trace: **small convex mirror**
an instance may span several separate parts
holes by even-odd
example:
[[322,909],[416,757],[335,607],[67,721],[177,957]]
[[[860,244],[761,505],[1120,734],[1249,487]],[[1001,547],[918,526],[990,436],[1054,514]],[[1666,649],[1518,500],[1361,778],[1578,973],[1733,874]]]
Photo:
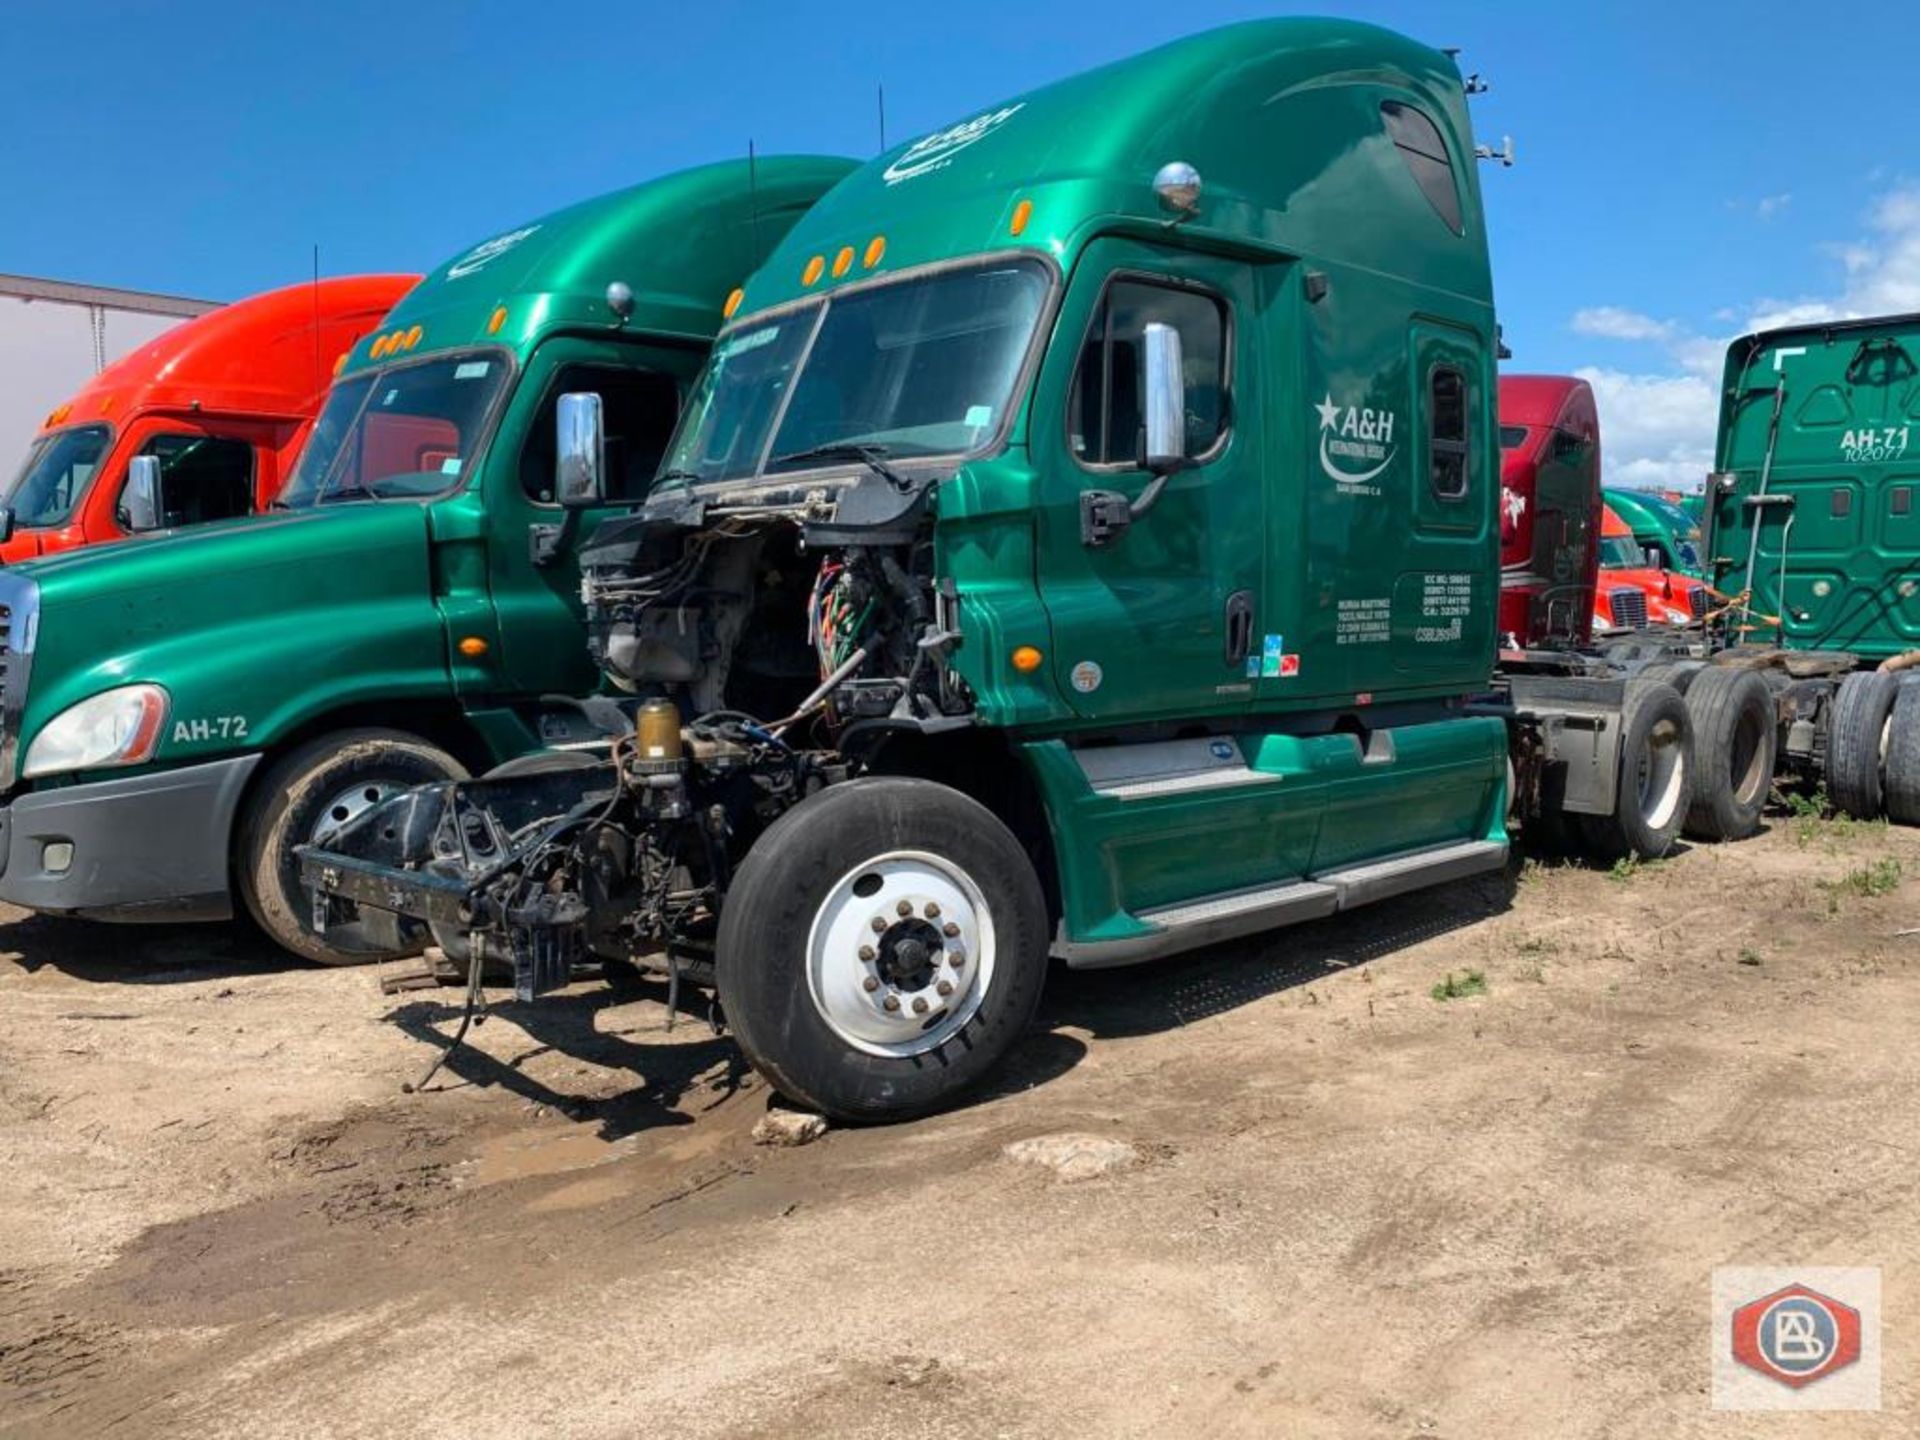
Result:
[[157,530],[161,524],[161,483],[159,458],[152,455],[137,455],[130,460],[127,480],[123,491],[120,509],[126,530],[136,534]]
[[558,397],[556,412],[557,431],[555,493],[558,502],[564,507],[583,508],[601,504],[605,494],[605,442],[602,398],[597,392],[566,393]]
[[1186,424],[1182,343],[1179,331],[1174,326],[1152,321],[1144,327],[1145,373],[1145,441],[1144,468],[1152,472],[1163,472],[1179,468],[1185,457]]

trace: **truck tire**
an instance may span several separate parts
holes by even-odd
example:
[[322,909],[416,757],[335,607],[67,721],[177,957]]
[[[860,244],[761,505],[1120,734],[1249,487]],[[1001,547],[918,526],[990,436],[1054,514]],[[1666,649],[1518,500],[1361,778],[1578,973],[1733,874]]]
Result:
[[1620,772],[1614,812],[1609,815],[1580,814],[1575,818],[1590,856],[1611,863],[1625,858],[1658,859],[1670,851],[1685,815],[1691,766],[1691,730],[1685,700],[1665,681],[1634,680],[1627,684],[1621,719],[1622,729]]
[[1884,771],[1886,812],[1889,819],[1902,825],[1920,825],[1920,676],[1901,682],[1890,717],[1887,752]]
[[1843,679],[1831,707],[1826,752],[1826,786],[1833,807],[1856,819],[1869,820],[1881,815],[1884,803],[1891,712],[1900,686],[1897,673],[1870,671],[1850,674]]
[[986,807],[948,787],[911,777],[870,777],[831,786],[786,812],[748,850],[724,899],[716,945],[717,988],[726,1018],[750,1061],[789,1098],[843,1121],[891,1121],[919,1115],[949,1103],[990,1071],[1031,1021],[1043,984],[1049,943],[1046,906],[1034,867],[1016,837]]
[[1683,828],[1688,836],[1710,842],[1744,839],[1757,831],[1772,782],[1778,736],[1778,721],[1771,689],[1759,673],[1746,669],[1710,666],[1698,673],[1684,696],[1693,732],[1692,796]]
[[1670,684],[1685,698],[1697,676],[1710,667],[1707,662],[1685,659],[1657,661],[1644,667],[1634,678],[1642,681],[1661,680]]
[[364,727],[320,736],[292,749],[263,772],[245,808],[239,828],[236,864],[242,895],[254,919],[272,939],[295,955],[326,965],[365,964],[416,952],[428,941],[425,927],[418,927],[417,942],[394,949],[389,938],[365,932],[348,902],[332,902],[340,922],[330,921],[323,936],[313,932],[310,892],[300,883],[293,847],[318,840],[382,799],[418,785],[467,777],[464,768],[450,755],[415,736],[391,730]]

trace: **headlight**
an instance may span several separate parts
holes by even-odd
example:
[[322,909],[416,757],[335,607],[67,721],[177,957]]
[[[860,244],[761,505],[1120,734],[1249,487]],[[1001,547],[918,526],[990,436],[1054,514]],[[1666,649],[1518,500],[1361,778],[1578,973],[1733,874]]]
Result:
[[105,691],[69,707],[42,728],[29,746],[22,774],[28,778],[57,773],[142,763],[152,757],[163,733],[169,703],[167,692],[158,685],[138,684]]

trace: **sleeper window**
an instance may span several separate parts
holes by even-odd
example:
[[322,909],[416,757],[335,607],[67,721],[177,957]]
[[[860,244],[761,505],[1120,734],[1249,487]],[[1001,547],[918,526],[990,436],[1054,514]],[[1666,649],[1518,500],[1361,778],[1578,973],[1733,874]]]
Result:
[[1429,463],[1432,491],[1441,500],[1457,500],[1465,497],[1469,487],[1468,388],[1464,373],[1450,366],[1437,366],[1430,373],[1428,385]]
[[1226,428],[1226,317],[1222,300],[1208,293],[1129,279],[1111,284],[1091,324],[1069,398],[1069,440],[1075,457],[1088,464],[1134,464],[1142,453],[1145,406],[1144,333],[1148,323],[1170,324],[1180,333],[1185,394],[1186,454],[1197,458],[1212,449]]

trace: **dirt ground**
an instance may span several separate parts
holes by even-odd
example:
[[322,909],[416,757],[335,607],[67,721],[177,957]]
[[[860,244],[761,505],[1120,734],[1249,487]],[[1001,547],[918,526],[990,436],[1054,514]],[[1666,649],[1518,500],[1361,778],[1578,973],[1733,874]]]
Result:
[[[942,1117],[894,1129],[836,1130],[802,1150],[752,1145],[768,1092],[696,1018],[665,1034],[658,986],[584,984],[528,1009],[505,1004],[426,1094],[401,1094],[451,1031],[456,991],[381,997],[373,974],[304,968],[227,929],[128,930],[0,912],[0,1432],[52,1436],[998,1436],[1611,1437],[1914,1435],[1920,1396],[1920,1045],[1920,833],[1778,817],[1762,839],[1614,873],[1540,866],[1137,971],[1054,976],[1040,1021],[995,1092]],[[1722,1415],[1708,1409],[1708,1274],[1716,1263],[1883,1266],[1886,1412],[1879,1416]],[[1083,1131],[1136,1146],[1138,1164],[1076,1183],[1006,1157],[1012,1141]]]

